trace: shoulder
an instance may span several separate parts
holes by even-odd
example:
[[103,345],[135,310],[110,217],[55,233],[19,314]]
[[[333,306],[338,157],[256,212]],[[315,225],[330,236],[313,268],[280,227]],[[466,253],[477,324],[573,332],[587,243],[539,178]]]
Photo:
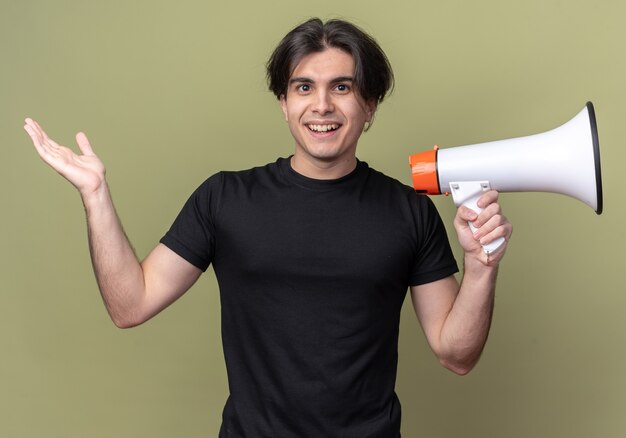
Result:
[[401,198],[403,201],[413,205],[428,208],[433,204],[429,197],[416,193],[413,188],[395,178],[373,168],[364,163],[368,168],[369,175],[368,178],[369,183],[373,189],[384,192],[387,196],[391,195],[396,199]]
[[231,205],[242,204],[264,200],[284,193],[285,182],[279,164],[280,159],[275,162],[242,170],[223,170],[212,175],[203,182],[197,188],[192,196],[200,202],[207,203],[213,211],[218,211],[226,204]]
[[418,193],[412,187],[405,184],[397,179],[387,175],[373,168],[369,168],[369,175],[368,182],[370,189],[376,196],[380,205],[385,205],[397,215],[401,215],[420,235],[427,235],[434,229],[438,229],[442,227],[441,217],[434,203],[430,197],[424,194]]
[[219,172],[224,183],[234,183],[241,182],[239,183],[261,182],[267,180],[273,180],[279,177],[281,173],[281,168],[282,162],[286,159],[280,158],[275,161],[267,164],[253,167],[241,170],[227,170]]
[[197,191],[205,192],[223,188],[226,186],[248,185],[252,183],[275,178],[280,174],[279,164],[282,159],[281,157],[277,161],[266,164],[245,169],[235,170],[223,170],[211,175],[207,178],[198,186]]

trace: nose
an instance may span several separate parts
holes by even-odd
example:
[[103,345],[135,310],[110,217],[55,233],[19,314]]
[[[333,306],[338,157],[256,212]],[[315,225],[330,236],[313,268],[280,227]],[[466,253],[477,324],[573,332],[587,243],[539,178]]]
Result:
[[328,91],[324,90],[319,90],[315,95],[313,104],[312,111],[322,115],[330,113],[334,111],[334,106],[332,101],[332,97]]

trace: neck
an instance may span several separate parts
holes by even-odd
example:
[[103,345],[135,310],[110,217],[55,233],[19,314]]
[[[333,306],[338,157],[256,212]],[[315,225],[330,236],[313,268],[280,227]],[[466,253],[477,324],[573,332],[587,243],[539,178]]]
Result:
[[321,180],[325,180],[338,179],[352,172],[357,167],[357,160],[355,156],[351,156],[340,160],[331,160],[327,161],[310,157],[303,157],[295,153],[291,158],[291,166],[293,170],[302,175],[309,178]]

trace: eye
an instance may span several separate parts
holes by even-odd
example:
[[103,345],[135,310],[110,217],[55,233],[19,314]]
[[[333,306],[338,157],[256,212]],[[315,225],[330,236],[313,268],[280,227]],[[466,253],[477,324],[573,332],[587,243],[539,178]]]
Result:
[[341,93],[346,93],[350,91],[350,86],[347,84],[340,83],[342,84],[336,84],[335,90]]
[[301,84],[297,86],[297,90],[300,92],[306,93],[310,91],[311,90],[311,86],[308,84]]

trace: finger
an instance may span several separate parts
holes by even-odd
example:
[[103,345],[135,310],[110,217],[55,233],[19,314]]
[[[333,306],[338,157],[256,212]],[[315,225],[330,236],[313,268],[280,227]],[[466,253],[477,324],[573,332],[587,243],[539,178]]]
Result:
[[84,155],[91,156],[95,155],[93,151],[89,141],[85,133],[81,132],[80,132],[76,134],[76,140],[79,147],[81,151]]
[[53,150],[56,150],[62,147],[58,143],[53,140],[49,138],[44,141],[44,144]]
[[482,237],[478,240],[481,245],[486,245],[494,241],[499,238],[504,238],[505,242],[508,241],[507,234],[506,230],[504,226],[499,226],[494,229]]
[[489,222],[491,218],[501,213],[501,206],[497,203],[492,203],[487,205],[477,217],[473,224],[477,227],[482,227],[485,223]]
[[40,131],[40,130],[32,119],[26,117],[25,122],[24,129],[30,134],[34,135],[41,136]]
[[497,202],[500,193],[495,190],[490,190],[486,192],[478,199],[477,204],[480,208],[485,208],[490,204]]
[[50,164],[59,158],[62,147],[53,140],[48,138],[44,138],[40,127],[31,119],[27,119],[24,128],[31,138],[32,141],[39,156],[46,162]]
[[32,119],[26,118],[24,128],[31,138],[36,147],[40,147],[44,146],[47,141],[50,139],[37,122]]
[[25,131],[26,131],[38,152],[42,153],[43,151],[43,144],[42,146],[43,139],[39,132],[32,126],[34,125],[26,124],[24,127]]
[[40,134],[44,140],[48,140],[49,138],[47,134],[43,129],[38,123],[37,121],[31,119],[33,125]]
[[510,237],[512,232],[512,227],[505,217],[500,215],[496,215],[489,220],[476,234],[476,236],[481,244],[487,244],[502,236],[507,242]]
[[465,206],[462,205],[458,207],[457,214],[456,216],[459,221],[464,223],[469,222],[473,222],[477,219],[478,215],[475,211]]
[[34,129],[31,124],[26,123],[23,128],[25,128],[24,129],[33,141],[34,143],[38,143],[39,141],[39,137],[37,133]]
[[25,121],[25,126],[29,126],[34,129],[38,129],[37,128],[33,119],[29,118],[26,118]]
[[25,118],[24,123],[25,123],[24,127],[30,126],[34,125],[34,121],[30,118],[26,117],[28,118]]
[[29,126],[33,132],[36,132],[39,136],[43,137],[41,128],[33,119],[29,118],[28,118],[26,119],[25,120],[25,126]]

